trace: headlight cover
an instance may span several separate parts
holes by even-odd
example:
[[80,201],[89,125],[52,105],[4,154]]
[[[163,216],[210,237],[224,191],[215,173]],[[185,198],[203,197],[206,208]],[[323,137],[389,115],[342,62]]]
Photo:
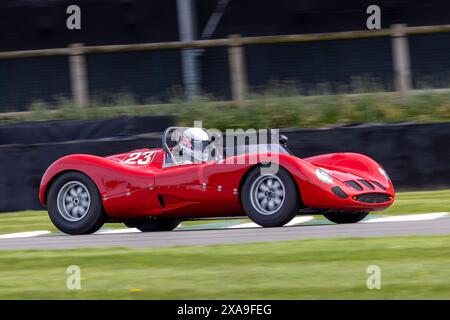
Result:
[[390,180],[390,178],[384,169],[380,167],[379,169],[378,167],[378,171],[387,179]]
[[329,184],[333,183],[333,179],[332,178],[325,170],[321,168],[317,168],[315,171],[315,173],[318,179],[325,183]]

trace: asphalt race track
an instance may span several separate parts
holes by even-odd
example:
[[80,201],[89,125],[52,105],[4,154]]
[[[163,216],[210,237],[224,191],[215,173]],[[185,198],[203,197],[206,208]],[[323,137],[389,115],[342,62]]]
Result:
[[218,244],[227,244],[261,242],[316,238],[355,237],[373,237],[407,235],[419,235],[450,234],[450,217],[446,217],[435,220],[419,221],[365,223],[336,225],[303,225],[274,228],[211,229],[207,230],[183,230],[167,232],[139,233],[99,234],[75,236],[57,235],[52,235],[30,238],[0,239],[0,250],[31,249],[62,249],[92,247],[115,247],[119,246],[136,248],[182,246],[192,246]]

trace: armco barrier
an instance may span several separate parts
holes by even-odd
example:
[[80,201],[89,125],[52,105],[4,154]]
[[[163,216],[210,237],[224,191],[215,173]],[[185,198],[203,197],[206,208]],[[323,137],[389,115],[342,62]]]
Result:
[[[384,167],[391,177],[397,189],[430,189],[450,187],[450,152],[447,147],[450,140],[450,123],[426,124],[366,125],[320,129],[300,129],[282,130],[288,136],[291,150],[300,157],[304,157],[331,152],[357,152],[365,154],[375,159]],[[103,156],[145,147],[156,147],[161,145],[161,133],[153,133],[120,138],[113,138],[27,145],[10,145],[0,146],[0,212],[42,208],[38,201],[38,187],[43,173],[52,162],[65,155],[75,153],[85,153]]]

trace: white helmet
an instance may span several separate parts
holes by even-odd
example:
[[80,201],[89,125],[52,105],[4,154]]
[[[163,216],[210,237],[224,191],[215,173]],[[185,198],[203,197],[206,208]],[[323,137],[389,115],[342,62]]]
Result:
[[182,151],[184,160],[195,162],[200,162],[208,160],[209,154],[207,148],[210,142],[208,134],[203,129],[199,128],[187,128],[180,137],[179,146]]

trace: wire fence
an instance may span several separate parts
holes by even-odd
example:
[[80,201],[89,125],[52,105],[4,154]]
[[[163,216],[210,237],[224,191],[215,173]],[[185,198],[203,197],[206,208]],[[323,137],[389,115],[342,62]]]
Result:
[[[388,29],[315,34],[250,37],[231,36],[223,39],[103,46],[85,46],[78,44],[64,48],[8,52],[0,52],[0,112],[23,111],[32,109],[33,103],[42,102],[57,106],[61,100],[72,100],[81,107],[96,103],[112,104],[125,97],[139,104],[166,103],[176,98],[191,99],[198,95],[209,95],[216,101],[229,100],[242,103],[254,94],[280,86],[290,87],[298,94],[312,94],[324,92],[339,92],[398,91],[403,94],[412,89],[429,88],[447,88],[450,84],[450,61],[447,57],[446,50],[450,44],[450,25],[413,27],[395,25]],[[195,92],[187,92],[188,79],[194,82]],[[186,57],[193,63],[188,70],[185,62]]]

